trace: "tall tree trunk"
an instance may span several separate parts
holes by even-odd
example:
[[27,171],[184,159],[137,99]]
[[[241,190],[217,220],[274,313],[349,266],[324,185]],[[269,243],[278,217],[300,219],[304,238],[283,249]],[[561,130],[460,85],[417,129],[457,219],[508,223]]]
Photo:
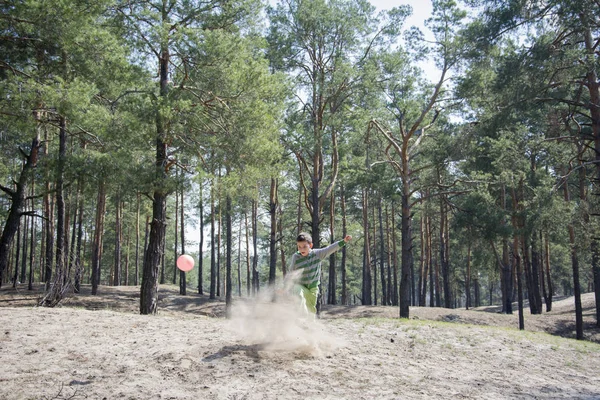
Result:
[[465,283],[466,305],[467,311],[471,306],[471,241],[469,237],[467,247],[467,261],[466,270]]
[[[185,213],[184,202],[184,191],[182,186],[181,191],[180,216],[180,224],[181,246],[181,255],[186,254],[185,245],[185,221],[184,217]],[[179,270],[180,280],[180,295],[187,295],[187,287],[186,272]],[[177,270],[176,265],[174,268]]]
[[[440,260],[435,259],[434,258],[432,267],[434,272],[434,277],[433,275],[435,290],[435,306],[438,307],[442,307],[442,300],[441,296],[442,292],[440,281]],[[432,250],[432,254],[436,254]],[[441,242],[440,245],[441,247]]]
[[425,221],[425,226],[426,256],[424,277],[423,290],[423,305],[426,306],[427,288],[427,281],[429,281],[429,291],[430,307],[434,307],[434,264],[433,259],[432,238],[431,217],[427,214]]
[[[46,221],[45,228],[45,243],[44,266],[45,264],[44,280],[46,283],[46,290],[48,290],[51,284],[54,261],[54,248],[55,244],[54,235],[54,193],[52,189],[51,179],[50,176],[46,176],[44,199],[44,220]],[[49,140],[48,133],[46,130],[45,134],[43,152],[46,158],[49,154],[48,147]]]
[[[82,198],[78,202],[77,233],[75,251],[74,260],[75,282],[75,293],[80,293],[80,285],[83,278],[83,272],[84,270],[82,262],[82,253],[83,231],[84,203],[84,199]],[[84,183],[82,177],[80,177],[78,183],[78,193],[83,191],[83,187]]]
[[[392,253],[391,236],[389,208],[386,202],[385,211],[385,216],[386,226],[385,230],[386,234],[387,260],[387,270],[386,268],[387,276],[387,300],[386,305],[393,305],[393,295],[392,272]],[[411,292],[412,301],[411,299],[411,304],[416,305],[416,298],[414,289],[414,285]],[[414,284],[414,275],[410,281]]]
[[219,187],[217,201],[218,201],[217,226],[217,235],[216,258],[216,296],[219,297],[221,296],[221,284],[222,286],[221,277],[221,263],[222,245],[221,241],[222,235],[222,200]]
[[177,282],[178,269],[176,265],[178,256],[179,246],[179,235],[178,231],[179,223],[179,194],[177,189],[175,192],[175,213],[174,211],[175,217],[174,233],[173,264],[173,270],[172,283],[174,286]]
[[519,330],[525,330],[524,321],[524,309],[522,277],[523,278],[522,259],[519,253],[520,249],[520,232],[522,228],[522,225],[518,219],[517,214],[521,209],[520,200],[517,193],[521,193],[520,189],[522,184],[522,179],[519,183],[519,191],[517,192],[513,186],[512,191],[513,213],[512,221],[513,229],[513,252],[514,264],[516,267],[517,291],[518,301],[519,323]]
[[379,233],[379,251],[380,273],[381,282],[382,298],[381,305],[387,305],[389,304],[387,288],[387,283],[385,269],[385,244],[383,230],[383,214],[382,197],[380,192],[378,197],[377,210],[378,215]]
[[448,257],[448,247],[449,245],[447,239],[448,222],[446,200],[444,196],[440,196],[440,231],[439,235],[440,239],[440,258],[439,262],[441,267],[442,278],[444,294],[444,308],[452,308],[452,295],[450,287],[450,275]]
[[239,221],[238,238],[238,245],[237,268],[237,278],[238,276],[237,285],[238,297],[242,297],[242,290],[241,292],[242,282],[241,262],[242,258],[242,242],[243,224],[243,220],[241,217]]
[[231,318],[232,298],[232,203],[231,196],[227,192],[226,199],[225,218],[226,240],[226,263],[225,286],[226,310],[226,314],[227,318]]
[[14,247],[15,255],[15,260],[13,268],[14,272],[12,278],[11,276],[13,290],[17,287],[20,258],[22,246],[21,245],[21,236],[22,238],[21,229],[21,224],[19,223],[16,234],[17,239]]
[[296,230],[297,230],[296,234],[299,235],[302,231],[302,211],[303,209],[302,204],[302,200],[304,196],[304,187],[301,185],[299,185],[298,193],[297,212],[296,217],[297,215]]
[[540,278],[540,263],[541,259],[538,247],[537,232],[533,231],[531,238],[531,272],[532,280],[533,298],[536,305],[536,313],[541,315],[542,311],[542,296],[540,291],[541,287]]
[[[524,270],[525,283],[526,291],[528,297],[528,301],[531,314],[537,314],[536,303],[534,299],[534,289],[532,284],[533,280],[532,275],[531,261],[529,255],[529,239],[526,233],[523,231],[520,240],[522,259],[522,263]],[[522,226],[520,227],[524,227],[524,221]]]
[[372,215],[371,219],[373,222],[372,226],[371,239],[372,245],[370,248],[371,260],[370,267],[372,270],[371,274],[372,278],[373,286],[373,304],[378,305],[378,284],[377,257],[377,235],[376,210],[374,206],[371,207]]
[[126,245],[125,266],[125,274],[124,278],[125,282],[124,281],[125,286],[129,286],[130,266],[130,228],[129,225],[127,229],[126,240]]
[[137,286],[139,279],[139,256],[140,222],[140,210],[141,196],[139,192],[136,195],[136,233],[135,256],[135,266],[134,285]]
[[[581,299],[580,278],[579,264],[578,249],[574,225],[571,221],[568,225],[568,229],[571,252],[571,259],[573,279],[573,284],[575,308],[576,328],[576,337],[579,341],[583,339],[583,315]],[[568,203],[571,201],[569,188],[566,182],[563,186],[564,200]]]
[[[20,275],[19,279],[20,283],[24,283],[26,281],[26,277],[27,257],[28,253],[27,249],[28,245],[29,225],[27,222],[28,219],[25,215],[23,218],[23,235],[22,254],[20,266]],[[27,208],[28,203],[25,199],[25,208]]]
[[[499,263],[500,267],[501,281],[502,305],[502,313],[511,314],[513,313],[512,305],[513,281],[513,265],[510,261],[508,239],[504,237],[502,240],[502,257]],[[501,196],[500,200],[502,205],[502,209],[506,212],[507,208],[506,189],[505,185],[502,185],[501,190]],[[506,221],[501,221],[504,226]]]
[[252,265],[252,286],[253,294],[258,294],[259,290],[259,285],[258,256],[258,204],[257,200],[252,200],[252,246],[253,250]]
[[[167,127],[168,123],[162,109],[157,109],[156,114],[156,141],[155,146],[156,150],[155,159],[155,184],[153,196],[152,219],[150,226],[149,242],[144,255],[143,270],[140,299],[140,313],[144,315],[156,313],[158,304],[158,284],[160,264],[164,254],[165,244],[165,234],[167,222],[167,214],[166,210],[167,196],[164,182],[168,176],[169,167],[167,150],[168,146]],[[169,88],[169,71],[170,55],[167,41],[161,44],[158,62],[160,91],[159,96],[163,101],[167,99]],[[163,21],[166,22],[167,16],[166,11],[163,15]]]
[[[159,268],[164,251],[164,245],[166,226],[166,195],[160,190],[156,190],[154,194],[152,220],[150,224],[150,228],[148,246],[145,252],[144,258],[140,302],[140,313],[144,315],[153,314],[157,313],[158,301],[158,280]],[[162,149],[166,150],[166,145],[160,145]],[[157,158],[166,159],[159,155]],[[167,157],[165,152],[164,157]]]
[[210,286],[209,299],[216,299],[217,285],[217,280],[216,254],[215,231],[215,196],[214,179],[211,183],[210,197],[211,207],[211,218],[210,222],[211,242],[210,246],[211,256],[210,282]]
[[409,318],[410,294],[410,281],[411,271],[413,267],[412,240],[412,219],[410,201],[410,197],[411,191],[408,166],[407,161],[404,169],[403,184],[401,200],[402,204],[401,219],[402,249],[402,268],[400,284],[399,314],[400,318]]
[[[33,290],[34,270],[35,257],[36,245],[36,226],[35,221],[33,215],[30,218],[31,227],[30,230],[31,234],[30,239],[30,250],[29,269],[28,286],[28,290]],[[35,180],[32,175],[30,194],[31,198],[31,211],[34,212],[35,208],[34,196],[35,192]],[[0,272],[0,277],[2,275]]]
[[66,159],[66,118],[61,116],[59,119],[59,146],[58,163],[56,185],[56,206],[57,212],[56,219],[57,223],[56,228],[56,244],[55,275],[54,284],[59,286],[52,288],[55,298],[55,302],[58,302],[62,296],[62,289],[66,283],[64,280],[68,278],[65,273],[65,212],[64,189],[64,175]]
[[[582,12],[580,16],[581,23],[584,28],[584,42],[587,55],[586,60],[586,65],[588,69],[586,76],[586,86],[589,92],[590,100],[586,103],[589,105],[590,119],[594,141],[594,158],[596,170],[595,177],[593,207],[596,216],[600,215],[599,209],[600,193],[600,82],[598,78],[597,67],[597,43],[591,28],[596,22],[590,21],[590,14]],[[597,235],[593,235],[591,239],[592,265],[594,284],[596,311],[596,326],[600,328],[600,240]]]
[[253,280],[251,272],[250,253],[250,240],[249,242],[250,231],[248,221],[248,216],[246,211],[244,215],[245,219],[245,236],[246,258],[246,273],[247,279],[246,284],[247,296],[250,297],[251,293],[252,286]]
[[100,271],[103,248],[104,227],[106,206],[106,184],[104,179],[100,179],[98,191],[96,211],[94,235],[92,247],[92,254],[91,258],[92,264],[91,268],[92,291],[92,295],[96,295],[100,284],[101,270]]
[[396,232],[396,228],[395,215],[396,217],[395,203],[396,202],[392,201],[392,237],[393,259],[393,299],[392,306],[399,306],[399,299],[398,294],[399,290],[398,285],[398,266],[397,249],[396,242],[397,244]]
[[200,185],[199,202],[199,233],[200,237],[199,237],[198,276],[198,292],[200,295],[204,294],[203,287],[203,258],[204,236],[204,211],[203,213],[204,206],[203,189],[203,185],[201,181]]
[[429,275],[429,287],[430,307],[435,307],[436,293],[439,298],[439,285],[437,285],[435,277],[435,263],[433,243],[433,237],[432,218],[429,216],[427,220],[428,227],[427,230],[427,244],[429,251],[428,265]]
[[[280,204],[278,207],[278,216],[279,214],[277,225],[278,225],[277,229],[278,233],[278,241],[282,241],[284,237],[283,226],[283,212]],[[280,243],[279,248],[281,260],[282,273],[284,277],[287,275],[286,259],[285,250],[284,246]]]
[[[341,281],[342,288],[341,297],[341,305],[349,305],[348,298],[347,279],[346,264],[346,260],[347,258],[345,246],[342,250],[342,257],[340,269]],[[345,188],[343,183],[341,183],[340,188],[340,202],[342,222],[342,237],[346,238],[347,234],[347,226],[346,207]]]
[[427,256],[426,251],[425,216],[421,214],[420,223],[420,259],[419,263],[418,298],[418,306],[425,306],[425,297],[426,293],[425,289],[426,283],[426,262]]
[[146,214],[145,227],[144,244],[144,246],[143,250],[145,255],[145,250],[148,246],[150,226],[150,220],[151,216],[148,214]]
[[269,284],[272,288],[275,285],[276,279],[277,253],[276,248],[277,216],[276,212],[278,204],[278,184],[277,179],[272,177],[271,181],[269,203],[270,229],[269,242]]
[[363,266],[362,277],[362,305],[372,305],[371,292],[371,281],[370,250],[369,239],[370,235],[369,230],[368,207],[368,192],[366,188],[362,190],[362,206],[364,241]]
[[[72,226],[72,231],[70,245],[70,250],[69,252],[70,256],[68,259],[68,264],[69,276],[71,276],[71,272],[73,272],[73,277],[74,285],[77,285],[78,278],[76,275],[75,259],[76,261],[75,249],[77,238],[77,231],[78,213],[80,200],[81,192],[81,180],[79,177],[77,180],[77,186],[75,196],[75,200],[71,207],[71,214],[73,215]],[[78,290],[76,287],[76,293]]]
[[120,193],[117,187],[117,192],[115,198],[115,238],[114,261],[114,268],[113,285],[118,287],[121,283],[122,272],[121,259],[122,251],[121,247],[122,243],[122,218],[121,213],[122,213]]
[[475,307],[480,307],[481,305],[481,296],[480,291],[481,293],[478,274],[475,274],[475,276],[473,279],[473,288],[475,300]]
[[[336,254],[335,252],[330,255],[329,260],[328,287],[328,304],[337,304],[336,289],[337,285],[336,272]],[[334,228],[335,224],[335,215],[334,211],[335,203],[335,195],[332,193],[330,200],[330,243],[333,243],[335,240],[335,232]]]
[[545,251],[544,250],[546,280],[547,284],[545,296],[546,312],[552,311],[552,301],[554,292],[552,280],[550,270],[550,255],[549,238],[547,233],[543,238]]

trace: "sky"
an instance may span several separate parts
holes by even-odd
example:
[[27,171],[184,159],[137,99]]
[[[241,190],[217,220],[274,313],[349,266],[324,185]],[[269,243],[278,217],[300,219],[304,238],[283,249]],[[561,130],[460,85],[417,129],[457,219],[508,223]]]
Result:
[[432,5],[430,0],[370,0],[369,2],[379,10],[388,10],[394,7],[407,4],[411,6],[413,10],[413,15],[407,21],[407,25],[411,26],[415,25],[424,30],[423,22],[430,17],[432,10]]
[[[405,28],[409,28],[415,26],[419,28],[427,38],[430,34],[428,30],[424,25],[424,22],[431,16],[432,8],[431,0],[368,0],[372,5],[376,7],[378,11],[384,10],[388,10],[394,7],[409,4],[412,8],[412,15],[407,19]],[[418,63],[423,70],[425,75],[429,81],[435,82],[440,78],[440,73],[437,69],[432,61],[425,61]]]

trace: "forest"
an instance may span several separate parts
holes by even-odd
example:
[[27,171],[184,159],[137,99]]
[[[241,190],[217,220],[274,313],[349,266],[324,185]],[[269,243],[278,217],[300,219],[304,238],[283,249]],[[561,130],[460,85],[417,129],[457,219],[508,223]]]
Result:
[[[7,0],[1,2],[0,77],[0,286],[45,284],[41,305],[55,307],[67,295],[76,296],[82,285],[90,285],[95,296],[106,286],[139,286],[139,314],[157,313],[159,285],[176,284],[183,295],[191,291],[230,303],[237,297],[250,297],[282,281],[302,230],[311,233],[317,248],[352,234],[352,243],[322,264],[321,304],[395,306],[399,318],[409,318],[409,306],[467,308],[501,303],[503,313],[519,312],[519,327],[524,330],[523,308],[536,315],[551,311],[554,298],[574,296],[577,339],[583,339],[581,294],[594,291],[596,324],[600,326],[600,89],[599,79],[600,11],[598,1],[432,0],[432,14],[422,29],[405,24],[414,10],[407,4],[380,11],[366,0],[147,0]],[[196,264],[191,272],[180,271],[175,264],[180,254],[191,254]],[[434,76],[423,71],[425,61],[436,67]]]

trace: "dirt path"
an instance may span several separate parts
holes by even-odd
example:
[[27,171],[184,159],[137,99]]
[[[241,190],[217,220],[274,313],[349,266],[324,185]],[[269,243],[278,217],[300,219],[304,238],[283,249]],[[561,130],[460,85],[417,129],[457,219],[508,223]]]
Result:
[[[397,320],[394,307],[328,307],[320,321],[309,323],[290,312],[287,304],[238,302],[231,320],[222,319],[224,304],[195,295],[178,296],[175,287],[161,288],[160,314],[153,316],[137,315],[137,293],[135,288],[103,288],[100,296],[81,295],[61,307],[52,309],[32,307],[31,293],[0,290],[0,399],[372,399],[600,399],[600,344],[569,339],[538,332],[521,332],[513,328],[516,317],[481,311],[411,308],[412,320]],[[525,324],[539,331],[547,330],[546,323],[527,315]],[[567,299],[555,304],[556,320],[569,308]]]

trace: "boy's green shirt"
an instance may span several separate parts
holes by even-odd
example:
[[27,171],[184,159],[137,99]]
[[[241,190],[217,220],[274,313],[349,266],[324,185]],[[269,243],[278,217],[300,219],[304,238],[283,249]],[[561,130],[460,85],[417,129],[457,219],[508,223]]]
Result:
[[345,246],[346,242],[342,240],[334,243],[324,248],[318,249],[312,249],[307,256],[303,256],[298,252],[294,253],[291,260],[290,268],[290,272],[296,270],[301,271],[298,280],[298,284],[311,288],[317,287],[320,283],[321,267],[322,260],[341,248]]

